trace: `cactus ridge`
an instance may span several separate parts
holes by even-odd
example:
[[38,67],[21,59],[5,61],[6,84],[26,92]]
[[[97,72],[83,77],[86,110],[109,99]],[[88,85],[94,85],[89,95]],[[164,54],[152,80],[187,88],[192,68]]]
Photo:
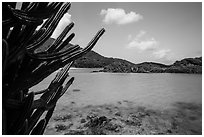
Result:
[[29,40],[29,44],[33,42],[35,42],[35,40],[39,38],[44,32],[45,34],[46,28],[41,28],[32,35],[34,36],[31,36]]
[[47,52],[50,52],[56,49],[56,48],[62,41],[69,31],[73,28],[74,24],[73,22],[71,23],[67,26],[66,27],[62,33],[60,35],[54,42],[47,50]]
[[75,34],[76,33],[72,33],[72,34],[68,36],[68,38],[64,41],[62,42],[56,47],[55,52],[59,52],[61,50],[66,46],[67,48],[67,46],[71,47],[68,45],[70,41],[74,38]]
[[28,51],[28,55],[32,58],[40,60],[56,60],[61,58],[62,57],[66,56],[79,49],[81,47],[77,46],[73,46],[64,51],[55,53],[45,54],[40,54],[42,53],[37,54],[29,53]]
[[33,130],[32,129],[31,135],[37,135],[35,134],[41,135],[43,132],[44,127],[46,124],[46,119],[42,119]]
[[60,20],[63,16],[69,9],[70,7],[70,3],[68,3],[64,5],[55,16],[51,17],[49,21],[49,18],[45,23],[45,24],[49,24],[48,28],[47,26],[42,26],[43,28],[47,28],[44,34],[34,43],[26,47],[27,50],[30,50],[38,48],[42,44],[51,36]]

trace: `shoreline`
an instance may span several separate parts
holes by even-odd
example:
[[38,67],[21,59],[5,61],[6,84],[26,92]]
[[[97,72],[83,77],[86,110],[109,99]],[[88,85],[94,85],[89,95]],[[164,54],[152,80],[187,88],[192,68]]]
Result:
[[75,102],[71,102],[68,106],[63,107],[57,106],[57,107],[46,129],[45,134],[50,135],[95,135],[99,134],[116,135],[139,135],[137,134],[146,135],[156,135],[161,134],[168,135],[198,135],[202,134],[202,104],[190,103],[178,102],[173,104],[173,108],[169,109],[162,110],[152,109],[141,106],[128,106],[121,103],[115,104],[93,105],[83,106],[85,107],[76,106]]
[[130,72],[132,71],[128,72],[130,71],[126,72],[119,71],[113,72],[115,71],[108,71],[103,69],[105,68],[83,68],[71,67],[70,70],[72,71],[81,70],[85,69],[83,70],[90,69],[90,73],[125,73],[125,74],[127,73],[132,74],[137,73],[137,74],[141,73],[146,74],[193,74],[202,75],[202,71],[201,73],[185,72],[164,72],[166,71],[160,72],[158,71],[154,72],[150,72],[146,71],[142,72]]

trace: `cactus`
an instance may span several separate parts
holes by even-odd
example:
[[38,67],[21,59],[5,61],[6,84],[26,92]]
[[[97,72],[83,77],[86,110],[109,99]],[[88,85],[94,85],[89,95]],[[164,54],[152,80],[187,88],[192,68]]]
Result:
[[[54,111],[57,102],[60,98],[67,90],[74,80],[73,76],[63,87],[64,82],[68,76],[70,68],[74,61],[75,60],[89,52],[94,46],[106,30],[101,29],[84,49],[77,45],[69,45],[70,41],[74,38],[75,34],[71,34],[63,41],[65,37],[75,24],[70,22],[57,39],[48,47],[43,47],[43,45],[52,34],[63,16],[69,9],[71,5],[70,3],[54,2],[49,3],[47,2],[26,2],[22,3],[21,9],[15,9],[17,3],[13,2],[3,2],[2,5],[2,48],[2,71],[3,75],[2,88],[2,111],[3,123],[2,121],[3,134],[43,134],[44,131]],[[29,91],[29,89],[40,82],[58,69],[60,70],[50,84],[47,89],[43,89],[39,91]],[[35,95],[40,95],[39,99],[34,98]],[[45,113],[45,117],[41,119],[43,113]],[[35,29],[41,25],[40,29]],[[46,22],[42,22],[46,19]]]

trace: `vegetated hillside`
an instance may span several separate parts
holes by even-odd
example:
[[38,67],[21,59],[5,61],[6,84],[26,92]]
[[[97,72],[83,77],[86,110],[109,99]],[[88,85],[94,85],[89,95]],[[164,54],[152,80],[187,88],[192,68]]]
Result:
[[201,74],[202,72],[202,57],[197,57],[195,58],[187,58],[180,60],[182,61],[177,61],[168,68],[167,67],[166,72],[171,73],[197,73]]
[[[91,51],[88,53],[74,62],[73,67],[80,68],[104,68],[100,71],[103,72],[108,72],[127,73],[196,73],[201,74],[202,72],[202,57],[191,58],[187,58],[180,60],[182,61],[177,61],[171,65],[167,65],[158,63],[150,62],[145,62],[137,64],[132,63],[126,60],[115,58],[111,58],[105,57],[93,51]],[[54,39],[50,38],[44,45],[45,48],[53,43]],[[72,46],[72,44],[69,45]],[[64,50],[67,48],[63,49]]]
[[89,53],[75,61],[74,66],[73,64],[74,67],[87,68],[103,68],[102,72],[110,72],[129,73],[202,73],[202,57],[196,58],[187,58],[180,61],[176,61],[175,63],[171,65],[167,65],[158,63],[150,62],[144,62],[139,64],[135,64],[125,60],[116,58],[108,58],[101,55],[93,51],[90,51]]
[[107,65],[111,64],[113,60],[113,58],[107,58],[93,51],[91,51],[82,57],[78,59],[74,62],[73,67],[82,68],[102,68]]
[[151,62],[146,62],[138,64],[130,65],[131,66],[125,65],[124,64],[126,63],[112,63],[107,66],[104,67],[103,72],[123,72],[130,73],[128,72],[137,73],[194,73],[201,74],[202,72],[202,57],[198,57],[200,58],[187,58],[180,61],[176,61],[175,63],[171,65],[167,65]]

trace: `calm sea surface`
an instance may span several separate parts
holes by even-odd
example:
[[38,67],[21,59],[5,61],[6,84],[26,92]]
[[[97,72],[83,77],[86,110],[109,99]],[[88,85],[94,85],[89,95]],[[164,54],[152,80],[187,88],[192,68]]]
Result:
[[[125,102],[131,102],[135,104],[135,105],[151,107],[166,108],[171,107],[172,103],[181,102],[185,102],[202,103],[202,75],[192,74],[176,74],[160,73],[156,74],[134,73],[91,73],[92,69],[70,69],[70,77],[75,77],[74,82],[63,97],[59,100],[59,105],[63,105],[65,106],[74,101],[77,105],[99,105],[112,103]],[[46,88],[51,80],[53,79],[56,73],[47,78],[39,84],[30,90],[36,90]]]

